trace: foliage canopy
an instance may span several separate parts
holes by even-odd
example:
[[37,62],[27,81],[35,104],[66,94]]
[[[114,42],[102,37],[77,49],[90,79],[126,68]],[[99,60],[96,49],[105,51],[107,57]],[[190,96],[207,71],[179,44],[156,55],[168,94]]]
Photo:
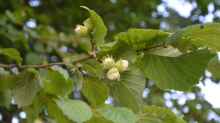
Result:
[[[106,38],[108,30],[102,18],[93,10],[83,6],[83,7],[89,14],[88,18],[75,28],[75,33],[67,34],[57,31],[50,27],[40,26],[34,29],[24,27],[22,32],[17,30],[20,26],[22,19],[16,18],[16,13],[6,12],[7,16],[0,21],[0,25],[5,27],[0,31],[0,35],[4,40],[0,45],[0,98],[1,100],[0,105],[9,110],[12,98],[19,109],[27,113],[27,118],[23,121],[29,123],[39,120],[44,120],[50,123],[186,123],[181,116],[178,116],[168,109],[161,106],[153,106],[147,105],[143,99],[142,94],[149,80],[155,81],[157,87],[165,91],[170,90],[186,91],[187,92],[192,91],[200,80],[206,68],[211,71],[215,78],[219,78],[218,70],[219,64],[217,57],[217,53],[220,49],[220,23],[209,23],[202,26],[196,25],[184,28],[173,33],[154,29],[148,29],[132,28],[125,32],[121,32],[116,34],[110,34],[113,38]],[[106,104],[108,99],[114,99],[110,104]],[[111,60],[103,63],[107,58]],[[106,69],[106,64],[111,67]],[[16,28],[10,25],[15,24]],[[28,40],[32,41],[30,45]]]

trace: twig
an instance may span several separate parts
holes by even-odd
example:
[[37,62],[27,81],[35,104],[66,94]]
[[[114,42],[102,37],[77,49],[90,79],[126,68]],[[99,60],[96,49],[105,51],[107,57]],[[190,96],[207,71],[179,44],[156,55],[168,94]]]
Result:
[[90,33],[89,35],[91,39],[90,38],[90,42],[92,49],[92,51],[94,51],[96,47],[95,44],[95,42],[93,40],[93,35]]
[[[63,62],[56,62],[56,63],[40,64],[29,65],[25,65],[9,64],[0,64],[0,67],[5,68],[10,68],[17,67],[22,69],[29,68],[45,68],[55,65],[67,65],[67,63]],[[72,64],[75,64],[79,62],[84,61],[91,58],[95,58],[96,60],[96,46],[94,41],[93,40],[92,38],[90,41],[92,47],[92,51],[89,53],[88,54],[88,55],[77,60],[72,62]],[[90,35],[91,37],[93,36],[91,35]]]
[[[10,64],[0,64],[0,67],[5,68],[10,68],[17,67],[22,69],[29,68],[45,68],[55,65],[66,65],[66,63],[64,62],[55,62],[57,63],[42,64],[28,65],[24,65]],[[84,61],[93,57],[92,55],[88,55],[88,56],[83,57],[77,60],[72,62],[72,64],[75,64],[79,62]]]

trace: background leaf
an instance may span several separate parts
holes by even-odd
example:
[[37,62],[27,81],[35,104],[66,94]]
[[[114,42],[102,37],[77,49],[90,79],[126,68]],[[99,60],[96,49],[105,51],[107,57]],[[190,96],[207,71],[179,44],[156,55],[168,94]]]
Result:
[[32,52],[31,52],[27,54],[25,58],[25,63],[30,64],[42,64],[44,62],[45,58],[42,58],[44,57],[39,54]]
[[0,98],[1,102],[0,100],[0,106],[3,106],[9,108],[9,107],[11,103],[12,98],[12,94],[11,90],[3,90],[5,91],[0,91]]
[[59,108],[54,101],[49,101],[48,103],[47,101],[47,105],[48,113],[49,117],[53,118],[58,123],[74,123],[68,119]]
[[12,89],[15,85],[15,84],[18,79],[19,78],[15,75],[1,75],[0,73],[0,83],[1,81],[0,85],[0,89],[1,91],[9,89]]
[[78,123],[80,123],[84,122],[88,120],[92,117],[92,112],[90,108],[87,104],[82,101],[78,100],[62,99],[58,100],[56,100],[56,103],[57,105],[63,113],[63,114],[69,118],[69,119]]
[[118,107],[113,107],[109,105],[107,105],[103,107],[98,110],[103,117],[113,122],[114,123],[136,123],[137,119],[136,115],[130,110],[126,108]]
[[37,93],[40,89],[39,81],[36,71],[35,72],[32,68],[31,70],[27,70],[20,74],[19,77],[18,81],[16,81],[16,85],[14,89],[13,88],[13,93],[15,100],[16,104],[20,107],[28,106],[28,105],[32,104],[32,102],[35,97]]
[[40,75],[43,87],[43,88],[46,92],[54,95],[58,95],[63,96],[69,94],[73,88],[73,83],[71,79],[70,81],[69,77],[67,80],[64,75],[57,71],[51,70],[49,69],[45,70],[47,69],[44,69],[40,70]]
[[24,121],[27,121],[27,123],[32,123],[38,118],[39,118],[40,113],[42,113],[45,109],[45,97],[40,94],[39,94],[35,97],[37,98],[34,98],[31,105],[23,107],[23,109],[25,112],[27,116],[27,119]]
[[89,120],[85,122],[87,123],[112,123],[112,121],[105,119],[101,114],[97,112],[97,113],[93,115],[93,117]]
[[12,48],[0,48],[0,55],[3,55],[7,57],[12,60],[16,61],[17,63],[21,63],[22,61],[22,56],[21,58],[20,54],[16,49]]

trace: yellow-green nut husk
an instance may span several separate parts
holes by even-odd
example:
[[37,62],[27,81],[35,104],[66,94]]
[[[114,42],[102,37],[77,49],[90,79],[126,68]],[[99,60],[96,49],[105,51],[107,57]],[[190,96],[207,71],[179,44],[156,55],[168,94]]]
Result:
[[114,67],[110,69],[109,70],[107,73],[107,78],[110,80],[120,80],[120,74],[117,68]]
[[115,66],[115,62],[113,58],[109,56],[105,58],[104,58],[102,62],[104,70],[105,69],[109,69]]
[[85,26],[81,25],[77,25],[75,29],[74,30],[77,35],[84,36],[88,34],[88,28]]
[[126,60],[120,59],[122,60],[118,60],[115,65],[116,68],[121,72],[126,71],[128,68],[129,62]]

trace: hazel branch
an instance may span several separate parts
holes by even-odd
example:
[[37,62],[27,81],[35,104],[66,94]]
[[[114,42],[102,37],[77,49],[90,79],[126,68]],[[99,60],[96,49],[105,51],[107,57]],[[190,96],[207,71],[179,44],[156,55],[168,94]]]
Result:
[[[55,63],[41,64],[28,65],[24,65],[10,64],[0,64],[0,67],[5,68],[10,68],[17,67],[22,69],[29,68],[45,68],[56,65],[66,65],[66,63],[64,62],[57,62]],[[90,55],[83,57],[71,63],[74,64],[87,60],[94,57],[92,56],[94,55]]]

